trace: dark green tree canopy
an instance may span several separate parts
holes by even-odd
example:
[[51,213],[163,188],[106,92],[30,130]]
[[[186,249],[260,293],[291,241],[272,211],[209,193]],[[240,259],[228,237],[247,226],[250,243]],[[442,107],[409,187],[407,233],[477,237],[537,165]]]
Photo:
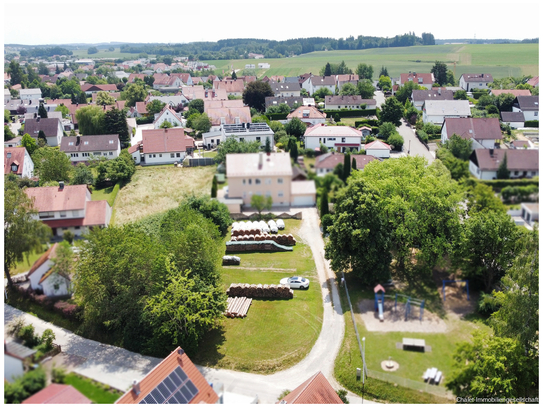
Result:
[[243,93],[243,102],[247,105],[261,112],[265,112],[265,98],[268,97],[273,96],[274,94],[269,83],[260,81],[255,81],[247,84],[247,85]]
[[447,66],[444,62],[438,61],[436,61],[434,65],[431,70],[431,73],[435,74],[434,75],[435,81],[441,86],[447,84]]
[[404,108],[402,104],[394,97],[389,97],[381,107],[381,112],[379,118],[381,123],[388,122],[393,123],[398,128],[401,124],[401,120],[404,114]]

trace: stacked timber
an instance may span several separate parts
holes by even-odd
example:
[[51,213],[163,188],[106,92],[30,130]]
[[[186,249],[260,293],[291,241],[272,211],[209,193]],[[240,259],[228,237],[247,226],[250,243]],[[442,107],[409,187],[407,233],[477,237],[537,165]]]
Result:
[[229,297],[227,300],[227,308],[224,314],[228,317],[237,317],[242,318],[247,316],[247,313],[252,301],[252,298],[240,297]]
[[271,284],[273,285],[251,284],[240,284],[232,283],[226,292],[229,297],[238,297],[261,298],[274,298],[293,299],[293,290],[287,285],[278,284],[280,285]]

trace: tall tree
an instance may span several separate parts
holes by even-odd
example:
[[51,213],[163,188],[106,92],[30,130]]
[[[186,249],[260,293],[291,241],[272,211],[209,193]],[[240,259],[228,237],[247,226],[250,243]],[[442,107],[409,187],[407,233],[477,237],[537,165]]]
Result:
[[299,118],[295,117],[294,116],[284,127],[284,128],[288,135],[294,136],[298,139],[299,139],[304,135],[307,128],[307,127]]
[[471,212],[469,218],[465,219],[463,225],[463,234],[460,255],[460,262],[463,276],[475,282],[482,283],[485,292],[490,293],[505,273],[511,267],[514,257],[519,231],[511,217],[507,213],[484,210],[479,212]]
[[115,103],[115,99],[109,92],[101,91],[97,93],[96,104],[97,106],[110,105],[114,105]]
[[365,64],[366,63],[360,63],[357,67],[356,72],[359,77],[359,80],[366,79],[371,80],[373,75],[373,66]]
[[382,66],[380,71],[379,76],[380,77],[382,76],[389,77],[388,71],[386,67],[384,66]]
[[271,196],[266,196],[254,194],[251,197],[251,207],[253,207],[258,213],[259,219],[261,218],[261,214],[263,210],[270,210],[272,206],[273,202]]
[[362,99],[371,99],[373,98],[375,89],[372,83],[369,79],[363,79],[358,82],[356,89],[357,93],[357,94],[361,96]]
[[22,138],[21,141],[21,146],[26,148],[31,157],[38,147],[37,142],[27,133],[25,133]]
[[401,125],[401,120],[404,113],[404,109],[402,104],[394,97],[389,97],[381,107],[381,112],[379,118],[381,123],[388,122],[393,123],[397,127]]
[[79,108],[76,112],[76,118],[78,122],[80,134],[85,135],[96,135],[105,134],[104,122],[105,118],[105,113],[103,108],[99,106],[84,106],[86,107]]
[[70,183],[73,185],[92,185],[94,182],[94,177],[92,172],[90,168],[84,163],[78,163],[74,169]]
[[13,86],[21,83],[23,79],[23,74],[24,74],[23,70],[20,65],[17,61],[13,59],[10,63],[8,68],[7,71],[9,73],[10,77],[10,82],[11,86]]
[[60,151],[58,148],[50,147],[44,147],[36,150],[32,157],[35,166],[34,171],[39,178],[41,185],[50,181],[69,181],[73,167],[70,160],[65,153]]
[[237,79],[237,75],[235,71],[236,70],[233,70],[231,76],[232,80],[236,80]]
[[216,198],[217,196],[217,187],[218,189],[217,182],[217,178],[218,177],[214,176],[212,181],[211,194],[211,198]]
[[326,188],[322,188],[322,191],[320,195],[320,214],[321,220],[325,215],[329,214],[329,213],[328,190]]
[[104,117],[104,130],[105,134],[118,134],[120,140],[123,145],[128,145],[130,138],[126,116],[124,110],[120,110],[115,107],[105,112]]
[[445,63],[441,61],[436,61],[434,65],[431,70],[431,73],[435,74],[434,75],[435,81],[441,86],[447,84],[447,67]]
[[507,153],[504,153],[504,156],[502,161],[499,165],[497,172],[497,178],[500,179],[508,179],[510,178],[510,174],[509,170],[507,166]]
[[271,142],[269,137],[266,138],[265,148],[265,152],[268,154],[272,152],[271,143]]
[[254,108],[260,112],[265,112],[265,98],[273,96],[274,94],[269,83],[260,81],[254,81],[249,83],[248,83],[243,93],[243,102],[250,107]]
[[332,72],[331,67],[329,62],[327,62],[325,66],[324,73],[323,77],[324,76],[331,76],[332,74]]
[[390,77],[383,75],[382,74],[379,78],[379,82],[378,83],[379,87],[383,92],[387,92],[392,90],[392,83]]
[[32,253],[40,253],[44,243],[46,243],[51,233],[51,229],[36,218],[37,211],[34,207],[32,201],[22,188],[21,190],[15,181],[4,180],[4,271],[10,288],[13,284],[11,277],[10,270],[19,262],[26,258]]
[[242,141],[238,141],[234,138],[228,138],[224,143],[220,143],[217,149],[217,154],[213,160],[217,163],[221,163],[225,162],[227,154],[252,153],[260,152],[261,143],[257,141],[251,142]]
[[297,162],[298,154],[298,148],[297,143],[295,138],[291,137],[289,141],[289,147],[288,145],[289,151],[289,153],[291,158],[294,162],[295,163]]
[[353,156],[351,165],[352,171],[356,171],[357,170],[357,166],[355,156],[354,158]]
[[357,93],[357,87],[353,84],[349,82],[343,85],[339,93],[340,95],[351,96],[356,95]]
[[125,87],[121,95],[126,101],[126,105],[130,107],[135,106],[136,102],[140,102],[144,101],[147,95],[147,92],[142,84],[135,83],[131,83]]
[[47,111],[44,106],[41,102],[38,111],[38,115],[42,118],[48,118]]
[[469,160],[469,158],[472,152],[472,139],[465,139],[456,134],[454,134],[448,138],[444,144],[444,147],[448,149],[455,157],[465,161]]
[[343,171],[343,175],[342,180],[346,183],[348,178],[351,174],[351,155],[347,153],[345,153],[344,156]]

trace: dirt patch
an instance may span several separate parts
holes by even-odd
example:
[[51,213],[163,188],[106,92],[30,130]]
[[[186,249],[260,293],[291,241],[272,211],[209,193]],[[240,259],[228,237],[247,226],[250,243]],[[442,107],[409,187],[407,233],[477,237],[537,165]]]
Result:
[[446,322],[431,312],[424,310],[422,320],[419,320],[420,311],[420,307],[415,306],[411,306],[411,312],[406,321],[406,305],[402,303],[398,303],[396,308],[393,300],[385,300],[383,313],[384,317],[384,322],[379,320],[378,313],[374,309],[375,300],[361,300],[357,305],[360,314],[356,316],[362,319],[368,331],[381,332],[411,332],[434,333],[445,333],[448,329]]

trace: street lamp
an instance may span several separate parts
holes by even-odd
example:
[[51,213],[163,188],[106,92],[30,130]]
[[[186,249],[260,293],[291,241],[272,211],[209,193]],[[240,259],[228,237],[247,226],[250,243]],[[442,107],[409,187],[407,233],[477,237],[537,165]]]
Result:
[[408,155],[410,155],[410,146],[411,140],[409,140]]

